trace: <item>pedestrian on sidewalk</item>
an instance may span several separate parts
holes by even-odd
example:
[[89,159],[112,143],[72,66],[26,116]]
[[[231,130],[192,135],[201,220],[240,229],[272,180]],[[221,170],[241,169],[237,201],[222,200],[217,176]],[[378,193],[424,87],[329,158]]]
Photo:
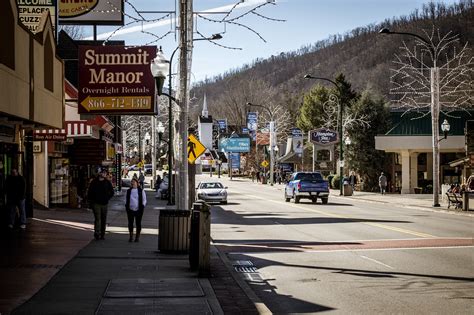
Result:
[[357,176],[356,176],[354,171],[351,171],[349,178],[349,182],[352,188],[352,193],[353,195],[358,181]]
[[134,222],[135,220],[136,230],[135,242],[139,242],[140,235],[141,231],[141,223],[145,207],[147,203],[146,194],[144,190],[140,187],[138,181],[132,178],[131,183],[131,187],[127,190],[126,199],[126,204],[125,204],[128,221],[129,237],[129,242],[133,242],[133,237]]
[[386,191],[387,181],[387,177],[385,176],[383,172],[381,172],[381,174],[379,178],[379,183],[381,194],[384,195]]
[[139,169],[139,172],[138,181],[142,189],[144,188],[145,177],[141,169]]
[[96,240],[101,239],[105,239],[105,235],[107,216],[107,209],[109,200],[114,196],[114,192],[113,187],[110,181],[106,178],[107,174],[107,170],[99,170],[98,175],[94,178],[90,184],[88,192],[88,199],[94,214],[94,236]]
[[7,177],[5,183],[7,202],[7,209],[9,209],[9,228],[13,228],[15,224],[16,218],[16,210],[18,207],[20,219],[20,228],[25,230],[27,221],[26,217],[25,204],[26,187],[26,183],[23,177],[19,174],[17,169],[13,168],[11,171],[11,175]]

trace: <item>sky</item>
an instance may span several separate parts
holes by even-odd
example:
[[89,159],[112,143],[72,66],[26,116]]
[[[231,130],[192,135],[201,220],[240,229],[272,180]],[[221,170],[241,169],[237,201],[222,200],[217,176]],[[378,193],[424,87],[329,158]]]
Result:
[[[305,46],[327,38],[331,35],[342,34],[355,28],[381,22],[386,19],[410,14],[415,9],[420,9],[427,0],[275,0],[275,4],[267,5],[255,11],[261,15],[284,22],[269,20],[254,14],[249,14],[236,21],[257,32],[265,41],[256,34],[244,27],[207,21],[199,17],[195,18],[195,30],[207,36],[218,32],[224,37],[216,43],[240,49],[226,49],[205,41],[194,42],[191,84],[240,67],[257,59],[264,59],[282,52],[293,51]],[[164,21],[145,26],[147,32],[160,36],[171,33],[152,45],[162,46],[163,52],[168,58],[178,45],[178,36],[174,29],[175,24],[169,18]],[[222,19],[224,14],[209,14],[210,11],[227,12],[240,0],[194,0],[194,11],[212,19]],[[118,32],[110,39],[125,40],[126,45],[144,45],[155,40],[155,37],[141,32],[142,27],[141,23],[133,23]],[[140,11],[175,11],[175,0],[128,0]],[[268,0],[245,0],[242,4],[238,5],[230,16],[236,17],[263,3]],[[119,27],[101,26],[98,30],[99,39],[103,39]],[[124,7],[127,15],[138,16],[127,2]],[[90,36],[93,28],[85,28],[85,34]],[[149,14],[145,18],[156,18],[163,15]],[[439,1],[448,4],[459,2],[455,0]],[[176,67],[177,57],[173,61],[173,72]],[[200,38],[199,34],[195,33],[194,38]]]

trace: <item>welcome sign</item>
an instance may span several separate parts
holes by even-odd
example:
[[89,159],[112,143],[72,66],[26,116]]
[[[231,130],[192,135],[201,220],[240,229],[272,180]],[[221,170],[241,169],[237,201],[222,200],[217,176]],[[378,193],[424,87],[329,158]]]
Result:
[[[123,25],[124,22],[123,17],[123,0],[59,0],[59,19],[62,24],[74,24],[97,25]],[[36,1],[34,0],[23,0],[26,1]]]
[[127,47],[123,46],[79,46],[79,78],[78,113],[83,114],[124,114],[131,115],[155,114],[155,81],[150,70],[150,62],[156,55],[156,46]]

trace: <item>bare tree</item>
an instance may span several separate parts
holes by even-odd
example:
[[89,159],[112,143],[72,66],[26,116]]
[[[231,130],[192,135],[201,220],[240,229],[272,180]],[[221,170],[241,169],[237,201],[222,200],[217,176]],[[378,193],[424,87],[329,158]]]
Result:
[[395,107],[408,111],[419,111],[423,116],[429,115],[432,104],[433,84],[438,87],[439,111],[448,114],[453,111],[467,109],[473,106],[473,72],[474,60],[467,43],[459,48],[459,38],[449,32],[443,36],[434,30],[429,34],[423,30],[427,41],[417,39],[414,48],[409,48],[404,41],[400,53],[395,58],[395,68],[392,69],[391,81],[392,87],[390,91],[395,97],[394,103]]
[[466,110],[473,107],[473,69],[474,61],[467,44],[463,46],[459,44],[459,38],[449,32],[443,36],[433,28],[431,33],[424,31],[424,37],[411,33],[391,32],[385,29],[381,33],[408,35],[416,38],[414,47],[410,49],[404,41],[401,49],[401,53],[395,57],[395,68],[391,69],[391,83],[393,87],[390,92],[395,96],[394,105],[408,112],[413,111],[419,113],[420,118],[431,114],[432,120],[433,166],[433,206],[439,207],[439,113],[442,112],[449,116],[454,110]]
[[59,25],[59,31],[63,30],[64,31],[73,39],[75,40],[79,40],[83,38],[84,34],[84,30],[82,26],[78,25]]
[[[322,127],[337,130],[339,125],[338,115],[339,99],[335,94],[329,94],[329,98],[323,105],[323,121],[326,121]],[[360,115],[350,110],[351,106],[345,106],[342,121],[342,129],[344,134],[348,130],[358,127],[363,128],[369,128],[370,124],[368,119],[366,115]],[[345,136],[343,134],[341,137]]]

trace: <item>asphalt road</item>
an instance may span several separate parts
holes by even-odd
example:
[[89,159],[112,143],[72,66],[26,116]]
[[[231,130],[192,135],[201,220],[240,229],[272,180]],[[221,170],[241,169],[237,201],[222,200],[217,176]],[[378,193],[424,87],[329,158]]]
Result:
[[[228,205],[216,205],[212,211],[212,237],[219,250],[226,253],[230,261],[243,266],[237,269],[247,280],[253,290],[273,313],[313,313],[324,311],[364,314],[410,313],[425,314],[474,314],[474,218],[424,210],[352,200],[342,197],[330,198],[329,205],[313,204],[308,200],[302,200],[301,204],[286,203],[283,198],[283,185],[272,187],[254,184],[246,180],[220,179],[229,189]],[[209,181],[210,176],[201,176]]]

